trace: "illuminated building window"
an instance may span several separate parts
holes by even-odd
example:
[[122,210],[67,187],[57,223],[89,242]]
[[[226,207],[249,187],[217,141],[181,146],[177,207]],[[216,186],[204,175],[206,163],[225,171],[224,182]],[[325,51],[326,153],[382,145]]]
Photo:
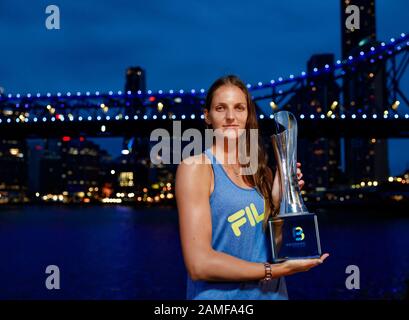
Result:
[[74,155],[78,155],[78,149],[74,148],[70,147],[72,148],[70,148],[68,153]]
[[316,151],[315,149],[313,153],[315,153],[313,154],[319,156],[324,154],[324,150],[322,149],[317,149]]
[[9,150],[11,155],[16,156],[19,154],[19,149],[17,148],[10,148],[10,150]]
[[121,187],[130,187],[134,186],[133,177],[133,172],[121,172],[119,176],[119,183]]

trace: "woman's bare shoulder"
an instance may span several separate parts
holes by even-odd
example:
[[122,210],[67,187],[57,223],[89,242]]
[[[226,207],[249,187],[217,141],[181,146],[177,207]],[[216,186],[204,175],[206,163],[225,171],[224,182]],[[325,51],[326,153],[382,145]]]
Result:
[[211,178],[211,163],[208,157],[204,153],[196,155],[185,158],[178,166],[177,173],[177,179],[202,179],[206,180]]

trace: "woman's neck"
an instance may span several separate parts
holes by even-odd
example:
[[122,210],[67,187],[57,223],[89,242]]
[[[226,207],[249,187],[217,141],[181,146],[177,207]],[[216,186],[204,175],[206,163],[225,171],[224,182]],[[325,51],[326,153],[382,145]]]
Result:
[[238,157],[237,140],[229,140],[225,139],[224,143],[214,143],[212,147],[212,151],[215,156],[222,164],[227,165],[237,165],[239,164]]

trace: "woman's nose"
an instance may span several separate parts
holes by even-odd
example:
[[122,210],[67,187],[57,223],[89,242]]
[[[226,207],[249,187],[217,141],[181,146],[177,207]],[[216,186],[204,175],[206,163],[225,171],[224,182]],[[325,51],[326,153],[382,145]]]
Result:
[[228,109],[226,114],[226,118],[229,119],[234,119],[234,111],[229,109]]

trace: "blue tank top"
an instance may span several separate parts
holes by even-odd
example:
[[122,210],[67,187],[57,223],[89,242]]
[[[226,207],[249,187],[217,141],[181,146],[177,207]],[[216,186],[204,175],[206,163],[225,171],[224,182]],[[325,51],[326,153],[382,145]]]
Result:
[[[211,162],[214,175],[214,190],[210,197],[212,228],[212,246],[214,250],[223,252],[244,260],[263,263],[271,260],[271,251],[268,238],[262,227],[264,216],[264,199],[255,188],[243,188],[237,185],[230,179],[222,166],[214,156],[209,148],[204,152]],[[288,299],[286,286],[284,278],[274,279],[264,286],[258,281],[233,282],[193,281],[188,275],[187,284],[187,299],[198,299],[207,300],[211,299],[230,300],[279,300]]]

